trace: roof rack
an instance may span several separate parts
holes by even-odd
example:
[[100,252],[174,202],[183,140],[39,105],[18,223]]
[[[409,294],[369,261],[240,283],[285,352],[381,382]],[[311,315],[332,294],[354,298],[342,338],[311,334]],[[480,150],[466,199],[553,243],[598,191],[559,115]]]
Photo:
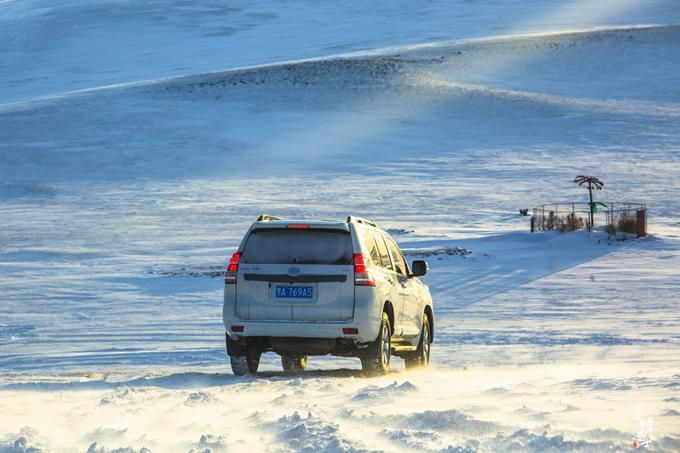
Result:
[[278,217],[265,214],[261,214],[257,219],[257,221],[271,221],[282,220],[282,219]]
[[374,222],[360,217],[352,216],[351,215],[347,217],[347,223],[353,223],[366,224],[377,228],[377,224]]

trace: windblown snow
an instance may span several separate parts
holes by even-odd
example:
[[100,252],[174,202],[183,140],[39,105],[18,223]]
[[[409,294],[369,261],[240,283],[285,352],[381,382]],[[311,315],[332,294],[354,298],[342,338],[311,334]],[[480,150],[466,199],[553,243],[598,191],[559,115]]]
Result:
[[[335,451],[627,451],[637,446],[653,451],[680,451],[680,99],[680,9],[674,0],[627,1],[371,2],[66,1],[53,5],[31,0],[0,1],[0,397],[0,452]],[[310,356],[308,371],[298,376],[284,375],[277,356],[265,355],[257,377],[234,377],[229,369],[221,323],[222,269],[249,224],[263,211],[289,218],[341,219],[350,214],[372,218],[396,237],[409,258],[429,259],[431,271],[425,278],[436,303],[432,368],[407,373],[396,357],[388,377],[366,378],[358,360]],[[529,223],[517,210],[549,202],[585,201],[588,193],[570,181],[578,174],[595,174],[606,183],[600,199],[648,203],[650,237],[618,241],[603,233],[529,233]]]

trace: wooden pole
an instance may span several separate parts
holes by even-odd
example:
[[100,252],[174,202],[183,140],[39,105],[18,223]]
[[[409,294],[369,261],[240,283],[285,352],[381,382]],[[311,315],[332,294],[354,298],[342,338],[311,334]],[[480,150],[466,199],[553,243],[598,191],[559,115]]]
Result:
[[590,180],[589,179],[588,184],[590,203],[590,222],[589,231],[592,231],[594,226],[593,203],[592,188],[592,184]]

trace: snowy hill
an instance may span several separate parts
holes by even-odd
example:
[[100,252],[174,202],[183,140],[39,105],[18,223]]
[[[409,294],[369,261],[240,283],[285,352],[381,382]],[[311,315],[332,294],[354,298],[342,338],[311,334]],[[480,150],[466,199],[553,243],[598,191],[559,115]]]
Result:
[[502,0],[487,4],[483,2],[435,0],[422,5],[406,1],[369,3],[353,0],[338,3],[301,0],[290,2],[233,0],[229,1],[97,0],[62,0],[48,3],[37,0],[2,0],[0,4],[0,76],[0,102],[15,101],[108,85],[184,75],[305,58],[315,58],[342,53],[441,41],[602,26],[665,23],[680,23],[680,11],[675,0],[570,0],[550,0],[534,1]]
[[[674,1],[572,1],[432,2],[428,5],[296,2],[59,2],[58,6],[26,0],[0,3],[0,167],[0,451],[117,451],[261,450],[284,451],[601,451],[630,449],[635,435],[648,434],[656,451],[679,451],[680,324],[677,289],[680,281],[680,132],[680,10]],[[260,376],[236,379],[228,370],[221,319],[221,269],[247,227],[261,211],[291,217],[340,219],[350,213],[369,217],[393,231],[410,258],[427,257],[433,270],[426,278],[437,308],[432,370],[406,373],[399,359],[387,378],[363,378],[358,360],[311,357],[308,372],[294,379],[281,373],[277,357],[265,355]],[[609,241],[605,234],[531,234],[517,210],[550,201],[585,200],[586,193],[570,181],[579,173],[595,174],[605,181],[604,198],[648,202],[652,237],[626,242]]]

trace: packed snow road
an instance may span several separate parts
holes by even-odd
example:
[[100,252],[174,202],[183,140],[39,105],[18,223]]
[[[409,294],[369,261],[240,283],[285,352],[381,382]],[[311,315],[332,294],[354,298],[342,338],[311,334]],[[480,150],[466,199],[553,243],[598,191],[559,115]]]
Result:
[[[617,26],[671,21],[676,9],[658,1],[652,9],[597,30],[508,36],[366,52],[349,58],[322,59],[161,80],[36,100],[41,96],[123,80],[93,72],[79,81],[65,73],[53,80],[25,80],[0,105],[0,451],[134,451],[315,450],[584,451],[625,450],[644,440],[655,451],[680,450],[680,319],[678,312],[680,273],[680,190],[676,182],[680,171],[680,26]],[[433,270],[426,277],[437,309],[431,370],[406,373],[398,359],[391,374],[377,379],[361,377],[359,360],[312,357],[305,375],[283,376],[277,356],[264,355],[261,375],[241,379],[230,375],[221,323],[221,270],[248,225],[263,211],[289,218],[343,219],[349,213],[372,218],[394,234],[411,259],[426,256]],[[583,171],[604,179],[606,198],[648,202],[652,237],[631,241],[611,241],[603,233],[531,233],[517,209],[552,201],[584,200],[586,194],[570,180]],[[122,75],[155,79],[179,73],[168,66],[121,67]],[[318,55],[317,49],[290,47],[287,59]],[[397,44],[376,32],[370,36],[383,46]],[[455,38],[493,34],[481,29]],[[259,63],[271,61],[271,50],[264,49]],[[216,69],[213,58],[204,58],[205,70]],[[37,72],[50,58],[31,63]],[[345,50],[365,49],[355,42]]]

